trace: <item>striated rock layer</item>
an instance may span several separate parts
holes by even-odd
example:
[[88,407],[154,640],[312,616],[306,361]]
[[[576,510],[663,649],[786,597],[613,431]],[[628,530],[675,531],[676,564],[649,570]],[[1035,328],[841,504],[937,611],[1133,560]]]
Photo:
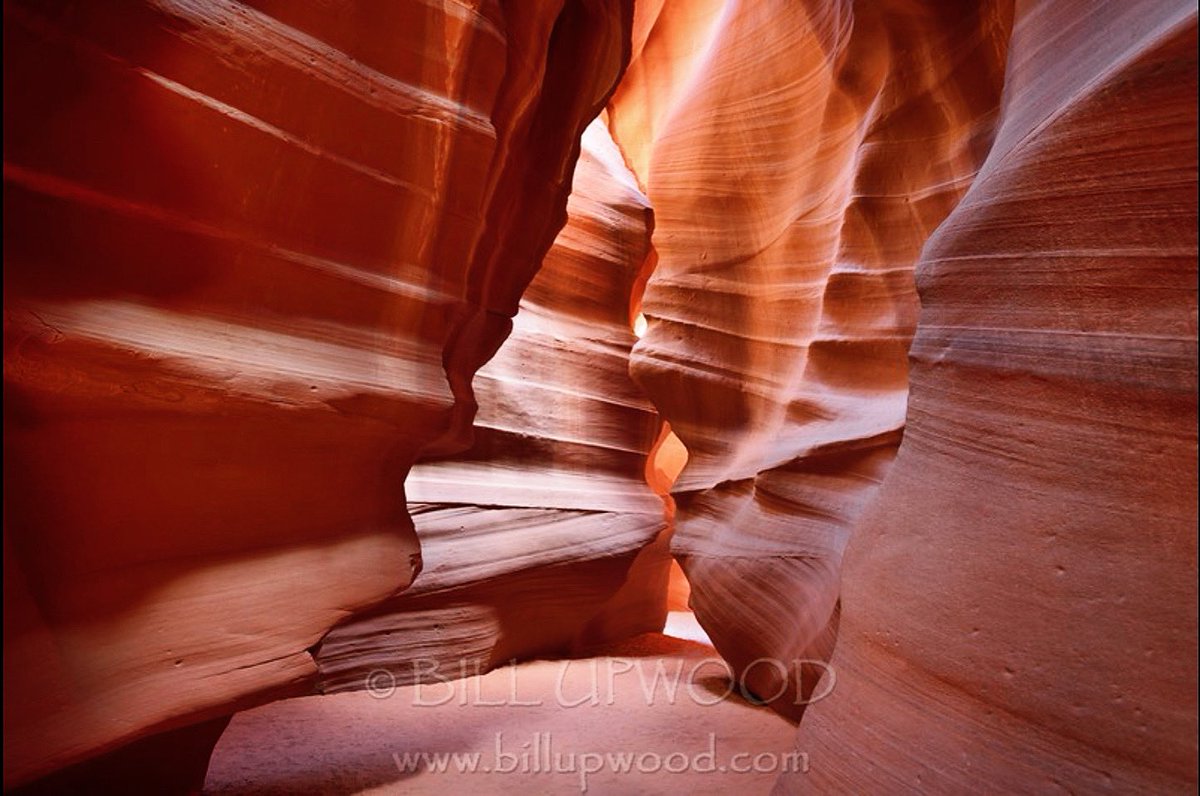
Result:
[[674,488],[679,511],[672,549],[692,582],[691,603],[709,636],[757,694],[795,718],[819,671],[796,662],[826,657],[836,629],[840,561],[849,528],[875,494],[898,446],[904,421],[907,380],[906,353],[918,313],[912,270],[923,243],[966,191],[992,140],[1011,16],[1005,3],[687,1],[638,4],[635,20],[633,61],[610,105],[611,129],[655,208],[657,265],[643,296],[649,330],[633,351],[632,372],[687,448],[689,460]]
[[[119,6],[13,0],[5,4],[5,785],[130,791],[195,785],[230,712],[280,696],[475,674],[516,656],[555,655],[651,629],[684,600],[751,689],[801,726],[798,743],[813,765],[776,783],[780,792],[1194,792],[1197,780],[1196,7],[1176,0],[857,0],[644,0],[492,0],[342,4],[277,0],[144,0]],[[668,544],[691,583],[670,580]],[[804,707],[823,673],[822,701]]]
[[147,735],[212,719],[280,693],[311,689],[318,669],[308,651],[335,622],[408,586],[420,564],[401,482],[418,454],[464,447],[475,407],[469,379],[508,333],[518,298],[562,224],[580,133],[605,102],[627,59],[630,3],[619,1],[325,4],[269,0],[51,4],[14,0],[4,8],[5,436],[5,785],[16,784]]
[[567,652],[588,644],[661,628],[665,619],[668,563],[662,500],[648,486],[644,468],[659,425],[655,413],[626,373],[633,340],[628,300],[648,253],[651,224],[649,207],[599,119],[585,132],[568,209],[569,219],[521,301],[512,336],[476,377],[474,386],[479,405],[473,447],[463,454],[417,464],[405,482],[425,566],[409,591],[335,628],[316,651],[324,691],[362,688],[372,671],[383,670],[398,682],[475,673],[516,657]]
[[845,565],[844,609],[836,654],[837,688],[807,714],[798,741],[815,762],[809,774],[782,781],[780,790],[812,792],[1196,792],[1197,508],[1197,273],[1197,25],[1195,4],[1167,0],[1094,4],[1045,0],[1018,4],[997,141],[972,188],[927,246],[917,270],[923,312],[912,351],[911,395],[904,443],[879,497],[854,532]]

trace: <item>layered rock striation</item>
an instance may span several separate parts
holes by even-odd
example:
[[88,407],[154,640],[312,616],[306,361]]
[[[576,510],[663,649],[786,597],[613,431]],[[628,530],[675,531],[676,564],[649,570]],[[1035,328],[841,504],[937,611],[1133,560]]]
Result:
[[701,625],[754,691],[795,718],[820,671],[796,662],[826,657],[836,631],[840,560],[850,527],[876,493],[901,439],[907,387],[907,349],[918,315],[912,269],[925,240],[961,198],[986,154],[994,131],[1011,16],[1005,4],[767,2],[639,3],[635,17],[633,61],[610,106],[612,130],[655,209],[657,265],[644,293],[648,331],[633,351],[632,372],[688,450],[688,463],[674,487],[679,514],[672,548],[692,584],[691,601]]
[[[5,18],[5,787],[165,789],[199,785],[210,748],[232,712],[283,696],[473,676],[514,658],[564,655],[654,629],[685,602],[750,691],[796,722],[811,768],[779,778],[778,792],[1188,792],[1196,790],[1197,9],[1178,0],[986,0],[976,3],[886,0],[498,0],[337,4],[265,0],[145,0],[120,6],[11,0]],[[672,551],[690,583],[670,580]]]
[[334,623],[408,586],[421,563],[401,484],[417,455],[465,447],[475,406],[469,380],[506,337],[521,294],[564,221],[566,199],[583,129],[602,107],[627,60],[630,4],[617,1],[330,4],[175,0],[121,5],[5,3],[5,784],[16,784],[151,734],[230,714],[241,706],[312,688],[318,671],[309,650]]
[[911,390],[904,444],[879,496],[855,529],[845,562],[842,619],[836,654],[837,688],[805,716],[797,743],[827,763],[783,782],[787,792],[1051,792],[1187,793],[1196,791],[1197,170],[1197,23],[1194,3],[1160,2],[1088,4],[1046,0],[1017,5],[997,141],[967,195],[930,240],[916,269],[922,309],[911,358]]
[[601,121],[597,119],[584,134],[565,225],[521,301],[513,332],[494,359],[479,371],[473,383],[479,406],[472,448],[462,454],[419,462],[405,484],[424,559],[424,569],[408,591],[340,625],[323,640],[316,653],[323,691],[360,689],[371,675],[400,684],[480,673],[513,658],[569,653],[592,644],[663,628],[669,560],[663,502],[648,485],[645,466],[660,425],[654,410],[627,375],[629,352],[635,341],[629,314],[630,297],[649,252],[652,213]]

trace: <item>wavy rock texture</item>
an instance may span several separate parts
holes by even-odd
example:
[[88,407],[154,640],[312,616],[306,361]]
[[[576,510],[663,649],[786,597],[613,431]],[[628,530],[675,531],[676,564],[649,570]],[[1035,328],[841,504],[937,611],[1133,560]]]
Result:
[[640,3],[635,20],[633,61],[610,106],[612,130],[655,208],[658,263],[643,296],[649,330],[633,351],[632,372],[688,449],[689,461],[675,486],[679,512],[672,548],[692,584],[691,605],[714,643],[760,696],[795,717],[819,670],[751,663],[762,657],[788,662],[826,656],[836,629],[840,560],[850,526],[875,494],[898,445],[904,421],[907,380],[906,354],[918,312],[912,270],[925,239],[962,197],[992,141],[1010,22],[1005,4],[762,2]]
[[310,689],[318,671],[308,650],[335,622],[408,586],[420,564],[401,482],[417,454],[464,446],[474,408],[469,379],[506,336],[520,295],[561,226],[580,134],[604,103],[628,57],[629,4],[621,1],[337,4],[182,0],[123,4],[5,3],[5,661],[5,785],[16,784],[155,732],[200,722],[282,693]]
[[372,670],[387,670],[400,683],[440,676],[485,671],[514,657],[568,652],[581,646],[663,627],[669,559],[665,534],[663,501],[648,487],[645,468],[658,426],[657,416],[627,374],[629,352],[635,340],[629,318],[629,297],[648,253],[652,216],[603,123],[598,120],[585,133],[568,209],[569,219],[521,302],[510,339],[474,379],[479,405],[473,447],[464,454],[415,465],[406,484],[425,566],[410,590],[333,630],[316,651],[324,691],[362,688]]
[[911,398],[904,444],[878,500],[855,530],[845,566],[844,612],[836,656],[837,688],[806,715],[799,741],[815,761],[810,774],[781,783],[781,792],[1194,792],[1196,788],[1196,499],[1197,23],[1194,3],[1158,2],[1086,4],[1045,0],[1019,4],[1011,46],[1002,122],[994,148],[969,193],[928,244],[917,270],[923,312],[912,351]]
[[[710,637],[757,694],[794,720],[811,770],[778,780],[778,792],[1195,792],[1196,784],[1197,10],[1178,0],[644,0],[423,0],[349,4],[284,0],[140,0],[119,5],[10,0],[5,20],[5,784],[132,792],[195,785],[230,712],[284,695],[361,688],[377,668],[393,683],[475,674],[516,656],[558,655],[661,626],[667,606],[689,601]],[[668,545],[691,581],[670,583]],[[821,702],[803,706],[832,655]],[[649,319],[636,345],[630,321]]]

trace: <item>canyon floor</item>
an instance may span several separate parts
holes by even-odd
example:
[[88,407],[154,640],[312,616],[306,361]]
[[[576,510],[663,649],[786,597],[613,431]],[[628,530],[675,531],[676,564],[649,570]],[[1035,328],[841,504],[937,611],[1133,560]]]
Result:
[[795,727],[766,708],[754,705],[733,690],[714,650],[703,643],[657,634],[647,634],[577,659],[529,661],[443,684],[397,687],[377,678],[368,690],[282,701],[236,715],[214,752],[204,792],[211,795],[310,793],[638,793],[684,792],[694,794],[767,793],[785,765],[800,770],[813,763],[794,747]]

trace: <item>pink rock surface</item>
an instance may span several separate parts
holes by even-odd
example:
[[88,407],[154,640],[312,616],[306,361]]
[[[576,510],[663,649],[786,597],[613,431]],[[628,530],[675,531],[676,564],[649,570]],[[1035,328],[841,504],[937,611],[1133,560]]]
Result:
[[756,690],[796,717],[796,676],[810,689],[813,672],[749,664],[764,657],[787,662],[826,656],[835,629],[840,563],[849,528],[875,494],[895,453],[904,423],[908,344],[916,323],[917,299],[911,272],[923,243],[967,189],[993,135],[1010,20],[1004,4],[871,3],[664,3],[637,6],[633,61],[610,106],[612,129],[654,205],[656,264],[641,305],[649,328],[633,351],[632,372],[687,448],[689,460],[674,488],[679,511],[672,547],[692,583],[691,604],[719,650],[748,675]]
[[[365,789],[537,791],[542,778],[446,779],[397,771],[392,751],[487,751],[498,733],[554,732],[582,751],[672,751],[715,732],[747,752],[805,751],[807,770],[752,778],[597,776],[596,790],[663,792],[1195,792],[1197,781],[1197,122],[1197,8],[1179,0],[982,0],[590,0],[340,3],[281,0],[168,0],[108,5],[14,0],[5,5],[5,785],[143,791],[198,787],[213,740],[232,712],[296,694],[359,690],[280,702],[234,718],[207,782],[215,793]],[[481,674],[516,657],[633,655],[652,670],[713,652],[646,635],[625,649],[610,642],[662,627],[669,608],[679,633],[706,638],[776,713],[735,702],[652,711],[631,687],[598,714],[553,705],[528,713],[470,705],[406,711],[360,690],[385,676],[402,691],[428,664],[494,696],[516,671],[549,688],[560,664],[542,660]]]
[[969,193],[928,243],[917,270],[923,312],[913,346],[908,425],[899,455],[876,502],[855,529],[846,560],[835,694],[813,707],[800,727],[800,743],[829,764],[785,781],[785,792],[1194,792],[1196,788],[1196,255],[1196,10],[1193,4],[1168,2],[1088,5],[1049,0],[1018,5],[998,139]]
[[662,500],[646,482],[646,463],[659,423],[653,409],[627,375],[629,352],[635,340],[629,315],[630,295],[649,250],[652,213],[603,123],[597,119],[584,134],[565,225],[521,301],[513,332],[495,358],[480,370],[473,384],[479,407],[470,451],[416,464],[405,484],[422,551],[424,569],[407,592],[335,628],[316,650],[323,691],[361,689],[371,671],[383,667],[404,683],[416,676],[415,660],[485,671],[514,657],[568,652],[585,644],[663,628],[669,558]]
[[721,663],[710,647],[648,634],[572,661],[532,661],[452,683],[391,688],[385,681],[373,694],[363,691],[282,701],[236,716],[215,751],[204,793],[214,796],[308,792],[437,794],[456,793],[678,793],[711,794],[768,792],[780,766],[804,767],[805,759],[795,748],[793,726],[764,707],[755,707],[728,690]]
[[471,376],[504,339],[519,298],[562,223],[580,135],[616,83],[627,51],[628,3],[614,2],[329,5],[255,1],[67,5],[17,2],[5,4],[5,784],[15,784],[153,732],[221,715],[284,690],[310,689],[318,671],[308,650],[335,622],[408,586],[420,563],[402,486],[409,464],[423,451],[459,449],[470,441]]

